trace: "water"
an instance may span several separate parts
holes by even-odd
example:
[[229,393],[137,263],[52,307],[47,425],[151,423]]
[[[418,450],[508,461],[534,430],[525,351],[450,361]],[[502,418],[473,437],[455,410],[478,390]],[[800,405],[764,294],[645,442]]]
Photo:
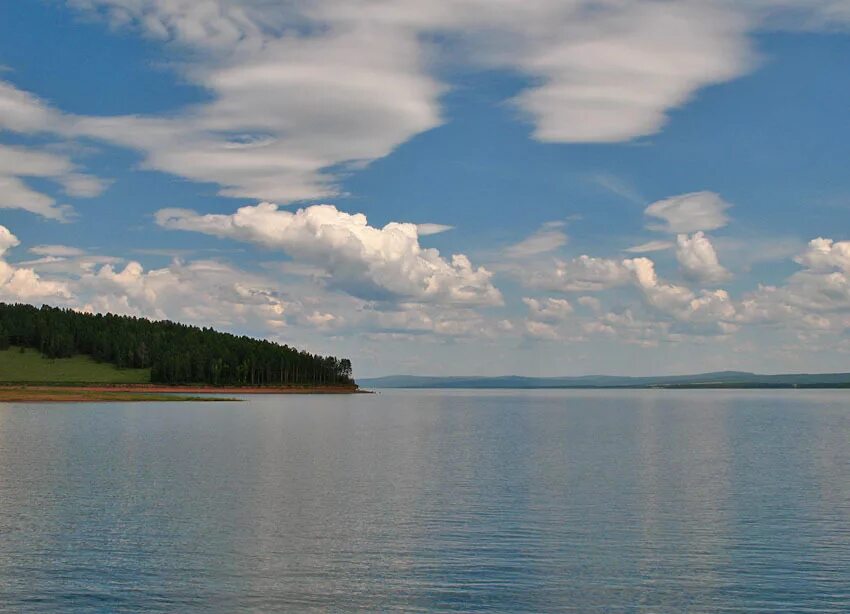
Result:
[[0,405],[0,606],[9,611],[231,611],[332,610],[658,612],[850,612],[850,391],[542,391],[520,392],[388,391],[378,395],[254,397],[243,403]]

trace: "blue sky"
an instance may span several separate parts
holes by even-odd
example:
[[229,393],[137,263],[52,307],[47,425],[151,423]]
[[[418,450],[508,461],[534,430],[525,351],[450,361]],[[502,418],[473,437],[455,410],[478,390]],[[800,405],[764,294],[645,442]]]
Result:
[[847,61],[850,57],[850,4],[844,0],[664,3],[645,0],[498,0],[483,11],[480,0],[436,0],[432,3],[322,0],[299,2],[152,0],[48,0],[0,6],[0,298],[188,321],[352,357],[360,377],[398,372],[492,374],[675,373],[727,368],[763,371],[847,370],[850,357],[850,199]]

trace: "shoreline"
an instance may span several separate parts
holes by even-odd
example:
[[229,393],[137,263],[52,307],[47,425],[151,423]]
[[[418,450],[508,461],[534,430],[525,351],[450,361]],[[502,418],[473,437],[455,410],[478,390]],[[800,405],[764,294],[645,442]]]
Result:
[[234,395],[277,394],[369,394],[355,386],[306,386],[266,387],[223,387],[188,385],[128,384],[77,384],[10,384],[0,384],[0,402],[121,402],[140,401],[240,401],[238,398],[192,395]]
[[[71,389],[99,392],[103,391],[122,392],[175,393],[206,394],[245,394],[249,395],[258,394],[351,394],[364,393],[356,385],[322,386],[219,386],[196,385],[128,384],[80,384],[78,385],[60,385],[56,387]],[[53,388],[53,386],[43,385],[26,386],[32,388]]]

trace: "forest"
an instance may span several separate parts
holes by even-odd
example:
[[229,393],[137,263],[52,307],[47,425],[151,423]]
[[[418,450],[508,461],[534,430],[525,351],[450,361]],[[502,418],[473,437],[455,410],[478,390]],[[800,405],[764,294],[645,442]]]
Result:
[[250,386],[319,385],[353,384],[351,360],[315,355],[281,344],[168,321],[153,321],[142,318],[109,314],[93,314],[55,307],[0,303],[0,350],[16,346],[36,349],[49,358],[64,358],[80,354],[88,355],[98,361],[111,363],[120,368],[151,368],[151,383],[170,384],[194,384]]

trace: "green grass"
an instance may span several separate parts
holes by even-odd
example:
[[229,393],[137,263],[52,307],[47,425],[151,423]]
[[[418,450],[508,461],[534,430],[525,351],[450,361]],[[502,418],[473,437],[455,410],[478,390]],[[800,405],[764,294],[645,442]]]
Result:
[[69,358],[53,359],[46,358],[36,350],[27,348],[22,354],[19,348],[15,347],[5,350],[0,350],[0,382],[7,383],[74,384],[78,383],[103,384],[133,384],[150,382],[150,369],[119,369],[110,363],[98,363],[88,356],[80,355]]

